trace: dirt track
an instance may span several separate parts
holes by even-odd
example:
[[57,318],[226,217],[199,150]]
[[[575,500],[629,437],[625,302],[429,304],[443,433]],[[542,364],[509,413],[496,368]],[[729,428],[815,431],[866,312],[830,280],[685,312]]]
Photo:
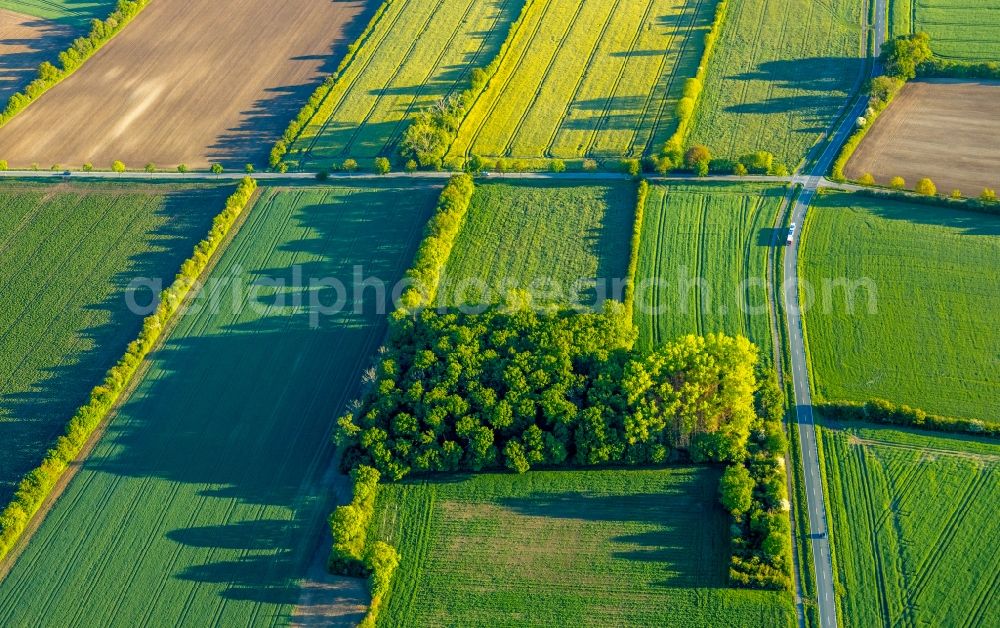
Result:
[[885,184],[894,176],[903,176],[911,189],[921,177],[930,177],[936,184],[940,194],[949,194],[954,189],[959,189],[967,196],[978,196],[985,187],[1000,189],[1000,152],[997,139],[1000,135],[1000,83],[979,81],[934,80],[910,82],[877,121],[847,165],[846,174],[853,180],[870,171],[879,183]]
[[35,78],[38,65],[45,60],[54,60],[59,50],[64,49],[72,39],[73,30],[57,23],[9,11],[0,8],[0,109],[4,104],[9,96]]
[[37,163],[44,169],[56,163],[77,166],[88,161],[105,168],[118,159],[135,169],[151,162],[163,168],[181,163],[200,168],[217,161],[229,166],[265,162],[271,146],[323,75],[335,69],[344,48],[360,33],[370,16],[373,3],[362,0],[224,0],[191,2],[155,0],[118,36],[67,80],[57,86],[0,130],[0,157],[21,168]]

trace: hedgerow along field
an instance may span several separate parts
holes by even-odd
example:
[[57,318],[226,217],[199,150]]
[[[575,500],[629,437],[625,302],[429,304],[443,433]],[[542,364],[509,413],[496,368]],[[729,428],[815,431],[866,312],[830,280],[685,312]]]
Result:
[[976,0],[972,2],[965,0],[891,0],[890,5],[890,22],[893,35],[903,35],[918,32],[926,32],[932,37],[932,47],[935,55],[947,59],[961,61],[1000,61],[1000,41],[996,34],[1000,24],[1000,0]]
[[333,304],[336,290],[309,286],[309,279],[336,278],[350,287],[356,263],[369,275],[389,281],[400,277],[411,258],[439,191],[429,186],[398,187],[386,182],[376,188],[359,186],[266,190],[206,281],[206,289],[151,360],[149,371],[0,585],[0,625],[67,623],[142,625],[166,618],[179,624],[270,625],[287,622],[300,593],[296,580],[304,576],[318,546],[326,544],[326,518],[332,509],[330,488],[317,482],[329,464],[331,419],[355,392],[361,368],[385,335],[384,316],[376,313],[373,290],[366,292],[363,312],[355,315],[351,300],[339,315],[320,315],[312,297]]
[[467,215],[447,263],[439,293],[447,306],[501,303],[512,289],[529,291],[536,303],[597,305],[606,298],[622,299],[620,287],[626,276],[629,256],[629,242],[635,216],[636,188],[634,183],[588,184],[548,181],[509,183],[478,183]]
[[675,129],[674,107],[681,96],[684,80],[695,75],[703,48],[703,38],[713,18],[716,3],[712,0],[619,0],[599,2],[576,0],[535,1],[517,31],[513,33],[499,69],[466,117],[449,154],[453,157],[478,156],[527,158],[636,157],[657,152]]
[[810,0],[745,0],[731,3],[719,42],[709,63],[704,89],[695,112],[689,143],[708,145],[716,155],[730,158],[760,150],[772,152],[777,160],[792,169],[805,157],[811,147],[833,124],[845,106],[863,71],[866,40],[862,35],[863,14],[867,15],[867,3],[851,0],[816,2]]
[[958,626],[989,626],[1000,613],[1000,556],[992,550],[1000,536],[1000,523],[996,516],[996,504],[1000,496],[1000,446],[997,442],[963,437],[944,438],[914,431],[852,425],[841,429],[822,429],[822,449],[838,586],[840,616],[845,626],[908,625]]
[[522,475],[484,474],[381,484],[368,540],[385,540],[398,548],[402,559],[378,622],[382,625],[549,626],[620,625],[720,626],[725,625],[790,626],[795,616],[787,593],[728,589],[728,516],[716,498],[720,472],[707,466],[640,470],[533,471]]
[[[1000,397],[1000,380],[995,361],[1000,352],[1000,337],[992,331],[1000,327],[1000,217],[945,208],[838,193],[818,194],[804,224],[799,274],[815,288],[815,303],[805,310],[806,338],[812,366],[814,391],[819,400],[856,401],[881,398],[941,415],[992,420],[998,419],[997,402]],[[843,285],[824,290],[824,282],[841,279],[851,282],[865,281],[852,290],[853,308]],[[875,311],[869,312],[869,295],[875,295]]]
[[471,69],[488,65],[496,54],[525,0],[486,2],[475,0],[443,0],[439,3],[416,0],[394,0],[378,19],[371,33],[361,43],[357,53],[287,155],[285,162],[305,168],[326,168],[339,164],[346,157],[371,159],[377,156],[393,156],[412,115],[467,87]]
[[74,27],[82,29],[86,27],[90,20],[95,18],[104,19],[115,7],[117,0],[0,0],[0,10],[4,9],[44,19],[68,24]]
[[[181,264],[208,229],[213,216],[221,209],[232,186],[84,184],[47,185],[4,181],[0,183],[0,282],[0,504],[7,504],[22,476],[37,465],[74,413],[138,334],[143,316],[130,311],[125,297],[131,280],[145,277],[168,286]],[[147,289],[136,295],[136,301],[144,306],[153,297]]]
[[771,242],[778,215],[784,205],[785,187],[754,184],[653,184],[646,202],[637,269],[634,320],[639,329],[639,345],[647,349],[685,334],[727,333],[744,335],[760,347],[762,360],[771,361],[772,345],[767,287],[767,257],[772,250]]

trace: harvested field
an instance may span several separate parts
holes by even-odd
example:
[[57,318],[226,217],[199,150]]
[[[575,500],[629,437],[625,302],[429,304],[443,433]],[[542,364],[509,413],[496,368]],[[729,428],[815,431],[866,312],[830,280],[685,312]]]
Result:
[[38,66],[41,62],[54,59],[59,50],[64,49],[73,38],[74,30],[64,25],[0,8],[0,109],[10,95],[26,85],[36,76]]
[[936,183],[940,193],[947,194],[958,188],[967,196],[978,196],[985,187],[1000,188],[1000,153],[997,149],[997,138],[1000,134],[1000,83],[982,81],[930,80],[909,82],[890,106],[878,119],[845,168],[847,176],[855,179],[867,172],[872,173],[878,183],[885,184],[894,176],[902,176],[911,189],[921,177],[929,177]]
[[339,55],[330,53],[353,39],[365,24],[373,3],[305,0],[220,0],[212,2],[152,2],[126,29],[70,77],[0,129],[0,154],[14,166],[65,164],[77,167],[87,161],[107,169],[115,159],[137,169],[151,162],[166,168],[183,162],[192,167],[206,167],[211,161],[239,167],[248,162],[264,165],[271,146],[325,73],[333,70]]
[[378,313],[372,289],[359,296],[364,308],[335,308],[335,281],[351,287],[355,264],[367,275],[393,282],[410,262],[439,190],[429,185],[397,186],[385,181],[377,188],[353,185],[266,190],[206,281],[204,290],[161,347],[151,355],[149,371],[109,425],[107,432],[58,500],[0,586],[0,626],[69,625],[107,626],[188,625],[236,626],[285,625],[300,595],[299,579],[306,576],[317,547],[329,549],[327,521],[333,493],[318,481],[331,461],[330,421],[358,389],[361,369],[386,333],[385,317]]
[[105,18],[115,7],[117,0],[0,0],[0,15],[6,10],[21,14],[58,22],[83,30],[87,28],[89,21],[94,18]]
[[726,512],[717,504],[718,471],[707,467],[672,467],[664,469],[535,471],[524,474],[482,474],[380,485],[368,541],[386,540],[398,548],[402,557],[378,624],[392,626],[767,626],[776,628],[795,624],[791,596],[784,592],[731,589],[727,581],[728,544]]

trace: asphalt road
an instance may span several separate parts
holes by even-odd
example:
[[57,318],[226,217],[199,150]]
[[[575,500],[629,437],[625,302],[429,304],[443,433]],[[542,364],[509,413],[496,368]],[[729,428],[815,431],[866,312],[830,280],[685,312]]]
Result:
[[[817,587],[817,608],[821,628],[838,628],[833,569],[830,550],[830,536],[813,413],[809,372],[804,343],[797,274],[800,239],[796,237],[786,252],[784,264],[784,299],[791,358],[791,369],[803,464],[809,525]],[[842,119],[822,153],[807,174],[795,176],[794,182],[803,187],[792,209],[792,222],[796,224],[800,233],[809,206],[819,187],[850,188],[827,181],[824,176],[830,169],[840,149],[854,130],[856,119],[865,113],[868,100],[862,96]],[[875,54],[879,54],[886,35],[886,0],[875,0]],[[873,75],[879,71],[877,60],[872,69]]]

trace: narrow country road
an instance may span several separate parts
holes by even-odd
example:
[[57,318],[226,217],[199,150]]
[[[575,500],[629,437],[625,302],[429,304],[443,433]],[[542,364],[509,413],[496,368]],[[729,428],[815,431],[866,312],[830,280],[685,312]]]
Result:
[[[801,239],[797,235],[785,253],[783,292],[787,325],[795,403],[802,457],[810,535],[816,580],[817,609],[821,628],[838,628],[836,597],[830,546],[830,535],[811,398],[811,390],[799,296],[798,260]],[[801,191],[792,209],[791,221],[797,225],[800,234],[807,210],[819,186],[850,189],[854,186],[831,185],[824,177],[831,167],[840,149],[855,129],[855,120],[866,111],[868,101],[862,95],[839,124],[821,154],[806,174],[797,175],[793,181],[801,186]],[[887,0],[875,0],[874,38],[876,59],[886,36]],[[877,59],[872,66],[872,76],[879,74],[879,63]]]

